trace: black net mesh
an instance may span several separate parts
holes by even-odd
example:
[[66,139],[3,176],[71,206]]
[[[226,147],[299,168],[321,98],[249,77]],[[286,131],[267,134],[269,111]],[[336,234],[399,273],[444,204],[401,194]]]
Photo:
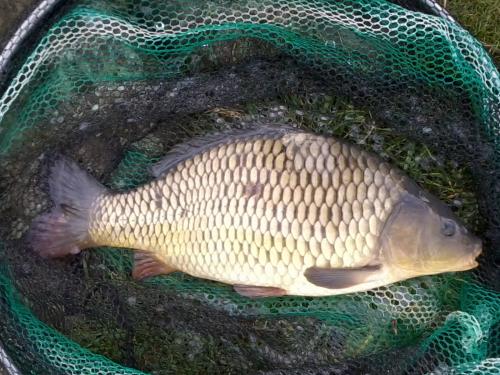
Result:
[[[291,0],[257,1],[120,1],[88,0],[69,6],[5,82],[0,104],[0,209],[2,245],[0,249],[0,361],[13,370],[28,374],[251,373],[277,374],[426,373],[494,374],[500,372],[500,301],[499,297],[500,195],[499,126],[500,116],[499,71],[477,41],[450,19],[440,18],[426,4],[408,8],[408,2]],[[319,133],[340,136],[373,151],[405,170],[411,177],[445,201],[486,242],[479,268],[472,272],[418,278],[361,293],[323,298],[285,297],[253,300],[239,296],[228,286],[175,274],[138,283],[131,280],[131,251],[120,249],[100,249],[62,260],[41,260],[27,247],[24,235],[34,217],[51,206],[46,190],[47,167],[56,151],[71,156],[109,187],[124,191],[150,180],[147,168],[178,142],[217,130],[272,122],[291,123]]]

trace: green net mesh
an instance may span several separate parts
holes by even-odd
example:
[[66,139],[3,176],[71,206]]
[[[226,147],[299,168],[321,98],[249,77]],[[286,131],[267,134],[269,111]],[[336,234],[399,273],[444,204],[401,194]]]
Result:
[[[63,8],[49,28],[19,60],[3,84],[0,102],[0,231],[0,361],[22,374],[162,374],[225,373],[306,374],[376,373],[399,374],[500,374],[500,126],[500,74],[481,45],[456,23],[382,0],[164,1],[86,0]],[[177,142],[215,130],[259,122],[290,122],[315,131],[348,138],[400,166],[418,182],[447,202],[486,242],[479,268],[472,272],[418,278],[361,293],[323,298],[284,297],[253,300],[239,296],[228,286],[175,274],[138,283],[131,280],[131,252],[123,249],[97,249],[66,260],[42,260],[34,256],[23,239],[32,218],[51,206],[46,191],[46,165],[57,151],[75,158],[108,186],[123,191],[149,181],[148,167]]]

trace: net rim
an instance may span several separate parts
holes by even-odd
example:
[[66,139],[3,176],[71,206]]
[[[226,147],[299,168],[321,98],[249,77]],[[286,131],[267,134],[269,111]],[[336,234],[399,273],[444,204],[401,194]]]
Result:
[[[29,36],[38,31],[40,27],[50,16],[53,11],[57,8],[68,2],[68,0],[41,0],[22,22],[12,36],[7,41],[6,45],[0,54],[0,85],[6,82],[2,82],[5,78],[3,75],[9,68],[16,56],[21,50],[24,43]],[[415,2],[423,7],[431,14],[445,19],[454,23],[458,22],[443,8],[438,4],[436,0],[415,0]],[[15,366],[0,342],[0,365],[4,367],[6,372],[10,375],[17,375],[22,373]]]
[[[16,56],[20,51],[22,46],[29,36],[36,32],[43,23],[48,19],[52,12],[66,3],[70,3],[70,0],[40,0],[33,10],[31,11],[17,28],[17,29],[7,41],[5,47],[0,52],[0,85],[5,84],[6,77],[10,67]],[[414,0],[416,4],[420,6],[430,14],[434,15],[457,24],[457,22],[444,8],[440,6],[437,0]],[[393,2],[391,0],[386,1]]]

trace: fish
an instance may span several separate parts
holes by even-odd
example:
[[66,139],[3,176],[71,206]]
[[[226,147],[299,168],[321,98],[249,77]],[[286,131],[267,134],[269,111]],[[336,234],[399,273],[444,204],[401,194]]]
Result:
[[129,191],[117,192],[109,190],[67,157],[59,157],[50,170],[49,189],[54,205],[51,211],[34,219],[28,236],[32,249],[42,257],[59,257],[79,253],[84,249],[104,246],[134,250],[133,277],[138,280],[179,271],[200,278],[229,284],[241,295],[251,298],[289,295],[322,296],[359,292],[420,276],[470,270],[478,265],[476,259],[482,251],[482,241],[469,231],[445,204],[419,186],[400,170],[376,155],[344,140],[314,133],[285,125],[263,125],[248,129],[235,129],[202,136],[176,146],[151,168],[152,181]]

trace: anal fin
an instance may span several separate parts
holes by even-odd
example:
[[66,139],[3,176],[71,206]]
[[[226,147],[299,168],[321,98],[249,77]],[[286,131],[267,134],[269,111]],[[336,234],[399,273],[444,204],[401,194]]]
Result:
[[139,251],[134,252],[134,265],[132,273],[133,278],[137,280],[141,280],[145,278],[164,274],[168,274],[176,271],[176,269],[167,265],[159,260],[152,254],[147,252]]
[[285,290],[280,288],[274,287],[265,287],[261,286],[243,285],[237,284],[233,286],[233,287],[236,292],[241,295],[247,297],[253,298],[279,296],[283,296],[287,294]]
[[380,276],[382,267],[381,265],[368,265],[364,267],[336,269],[328,268],[310,267],[305,271],[304,275],[309,282],[317,286],[332,289],[344,289],[376,280]]

